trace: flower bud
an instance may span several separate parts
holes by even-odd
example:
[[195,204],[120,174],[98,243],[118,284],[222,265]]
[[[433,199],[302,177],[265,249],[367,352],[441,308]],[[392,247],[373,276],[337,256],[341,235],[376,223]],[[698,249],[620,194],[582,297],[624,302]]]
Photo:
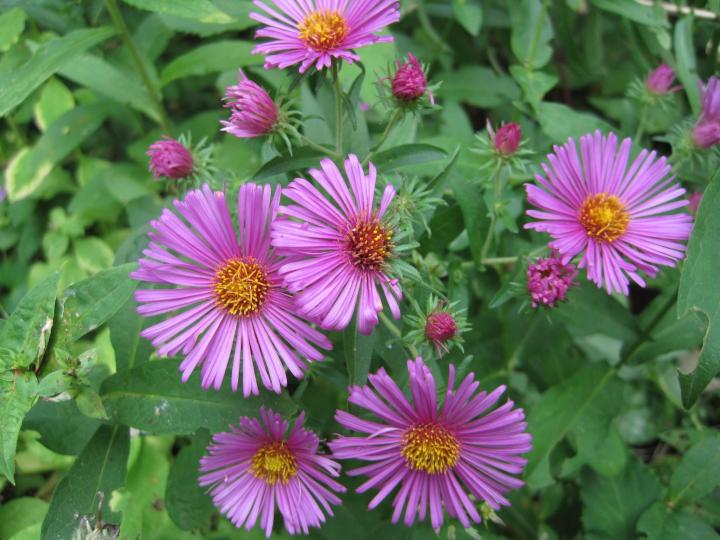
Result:
[[189,149],[177,140],[164,136],[163,139],[156,141],[151,145],[146,153],[150,158],[149,169],[153,174],[155,178],[166,177],[177,179],[184,178],[192,174],[194,167],[193,156]]
[[664,95],[675,91],[679,89],[679,87],[673,87],[672,85],[675,79],[675,75],[671,67],[666,64],[661,64],[646,77],[645,85],[648,91],[656,95]]
[[516,152],[520,144],[522,137],[522,132],[521,127],[516,123],[512,122],[503,125],[494,133],[490,132],[492,141],[496,152],[503,155],[511,155]]

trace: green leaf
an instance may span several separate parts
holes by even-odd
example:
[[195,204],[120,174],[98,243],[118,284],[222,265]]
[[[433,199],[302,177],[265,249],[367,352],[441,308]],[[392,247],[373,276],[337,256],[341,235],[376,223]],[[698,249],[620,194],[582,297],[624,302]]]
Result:
[[0,15],[0,51],[6,51],[18,41],[25,27],[26,17],[25,13],[20,7],[14,7]]
[[153,352],[153,348],[150,341],[140,336],[141,331],[147,326],[148,318],[140,316],[137,312],[137,303],[134,298],[130,298],[120,310],[109,320],[110,337],[115,352],[116,368],[118,372],[124,371],[148,360]]
[[48,342],[53,324],[54,309],[59,276],[57,272],[52,274],[31,290],[25,295],[0,331],[0,371],[21,368],[25,368],[42,357]]
[[74,243],[75,256],[81,268],[90,274],[94,274],[111,267],[114,259],[114,251],[104,241],[96,237],[87,237],[78,239]]
[[201,429],[193,436],[192,444],[183,448],[176,457],[170,469],[165,495],[165,501],[168,513],[173,521],[183,530],[199,529],[206,525],[214,511],[214,507],[211,499],[204,488],[200,487],[198,483],[199,473],[199,464],[201,457],[205,455],[207,447],[210,441],[210,433],[205,429]]
[[662,502],[656,502],[645,511],[640,518],[637,525],[637,531],[643,535],[639,538],[650,540],[676,540],[680,539],[693,540],[718,540],[719,536],[708,522],[697,516],[685,511],[675,512]]
[[72,93],[61,81],[56,78],[51,78],[45,84],[41,92],[40,98],[34,108],[34,112],[35,120],[39,128],[44,131],[57,119],[70,110],[75,106],[75,100]]
[[5,78],[0,85],[0,116],[4,116],[27,98],[33,90],[37,88],[52,75],[69,63],[79,54],[93,46],[105,40],[114,34],[114,30],[109,27],[100,27],[77,30],[62,37],[52,39],[40,45],[31,58],[24,64],[18,68],[4,74]]
[[559,305],[552,313],[552,318],[564,322],[574,337],[583,337],[600,334],[625,342],[633,340],[637,335],[638,329],[636,320],[629,311],[604,291],[590,282],[583,282],[580,286],[573,288],[568,295],[568,301]]
[[227,384],[219,391],[202,389],[198,369],[183,385],[179,371],[180,359],[163,359],[141,364],[127,371],[115,374],[103,382],[100,393],[111,421],[124,424],[156,434],[173,433],[187,434],[203,427],[213,432],[224,430],[232,423],[236,423],[240,416],[256,416],[259,406],[267,406],[280,413],[290,413],[295,407],[286,394],[276,395],[263,391],[259,397],[243,398],[241,392],[233,393]]
[[452,72],[442,74],[438,78],[443,81],[442,94],[444,99],[460,101],[482,108],[493,108],[520,97],[519,90],[513,79],[505,75],[499,75],[489,68],[478,66],[466,66]]
[[108,269],[75,284],[65,290],[60,300],[61,315],[58,331],[59,343],[69,344],[96,329],[110,318],[128,301],[137,286],[137,282],[129,278],[128,273],[136,266],[133,262],[124,265]]
[[159,13],[181,17],[196,20],[203,23],[214,23],[221,24],[234,22],[231,16],[219,9],[209,0],[123,0],[128,4],[134,7]]
[[12,371],[0,372],[0,417],[3,421],[0,425],[0,473],[4,474],[14,485],[15,459],[17,440],[23,419],[32,406],[36,398],[37,382],[34,374],[28,373],[16,374]]
[[94,133],[103,122],[109,111],[108,105],[103,103],[96,103],[77,107],[67,112],[50,125],[33,147],[25,147],[10,161],[5,172],[5,183],[9,198],[12,202],[32,195],[41,186],[43,181],[57,164],[93,133]]
[[584,476],[580,493],[583,504],[582,520],[586,540],[636,540],[636,525],[643,512],[659,498],[661,486],[655,474],[636,458],[631,458],[622,474],[612,477],[607,477],[589,473]]
[[354,319],[343,332],[343,341],[344,353],[348,377],[349,385],[362,385],[366,383],[372,359],[373,350],[377,333],[374,332],[367,336],[360,333],[357,327],[356,320]]
[[60,454],[73,455],[79,455],[100,426],[100,421],[88,417],[82,414],[73,400],[55,402],[41,400],[36,403],[25,417],[22,428],[37,431],[41,436],[40,442],[49,449]]
[[698,83],[698,74],[696,64],[695,47],[693,41],[693,18],[689,16],[680,20],[675,24],[674,33],[674,43],[675,55],[677,63],[677,74],[678,78],[682,83],[692,109],[694,115],[698,115],[701,111]]
[[371,162],[380,170],[384,172],[408,166],[417,165],[444,159],[447,157],[447,153],[441,148],[426,144],[420,144],[414,143],[397,146],[387,150],[377,153],[371,158]]
[[60,70],[61,75],[94,91],[100,95],[130,106],[141,112],[154,121],[159,121],[160,115],[149,96],[147,90],[134,75],[126,73],[107,61],[95,55],[83,54]]
[[559,80],[557,76],[549,74],[539,71],[535,71],[519,65],[510,66],[510,72],[514,79],[520,86],[528,102],[535,107],[539,105],[546,93],[553,89],[557,84]]
[[235,40],[223,40],[200,46],[174,59],[163,68],[161,75],[161,82],[163,86],[175,80],[191,76],[201,75],[232,70],[247,66],[262,64],[262,56],[251,54],[254,42]]
[[672,507],[693,502],[705,496],[720,484],[720,435],[712,434],[690,448],[685,454],[671,477],[668,494]]
[[66,540],[72,537],[80,523],[79,516],[91,516],[91,525],[95,524],[99,503],[99,492],[103,498],[102,510],[104,523],[115,522],[120,517],[115,513],[110,511],[109,503],[113,492],[125,483],[129,450],[129,440],[128,429],[123,426],[102,426],[94,435],[62,481],[58,485],[53,495],[48,512],[42,526],[42,539],[47,540]]
[[517,0],[508,4],[512,31],[511,40],[511,48],[517,59],[524,65],[533,69],[539,69],[549,62],[552,56],[552,48],[549,43],[553,36],[553,29],[548,8],[548,0]]
[[253,178],[260,181],[264,181],[268,178],[281,174],[297,171],[303,171],[309,168],[318,166],[321,159],[327,156],[324,154],[312,149],[306,148],[302,148],[294,151],[292,156],[278,156],[263,165],[253,176]]
[[453,0],[452,5],[455,18],[465,30],[474,36],[478,36],[482,25],[483,13],[481,4],[476,0]]
[[10,539],[19,532],[35,524],[40,524],[46,515],[48,508],[48,503],[36,497],[19,497],[5,502],[0,508],[0,538],[5,539]]
[[705,334],[703,347],[695,370],[687,374],[678,372],[683,403],[687,409],[694,404],[704,389],[720,371],[720,289],[717,285],[717,255],[720,251],[720,213],[716,212],[720,204],[720,175],[716,174],[713,180],[705,191],[694,225],[680,279],[677,307],[678,317],[682,317],[690,311],[700,311],[707,320],[707,330]]
[[570,137],[576,138],[599,129],[605,133],[613,131],[613,127],[600,118],[590,113],[576,111],[565,105],[558,103],[543,102],[537,108],[537,116],[543,130],[554,142],[563,143]]
[[658,5],[651,6],[645,5],[635,2],[628,2],[625,0],[591,0],[592,4],[597,7],[604,10],[621,16],[627,19],[641,24],[650,26],[669,27],[665,11]]
[[546,391],[530,411],[528,418],[529,430],[533,437],[533,448],[528,457],[528,462],[525,473],[528,483],[534,487],[542,487],[551,483],[549,458],[552,451],[559,442],[572,431],[578,439],[578,451],[585,449],[589,450],[598,446],[606,436],[612,419],[622,401],[614,371],[606,366],[595,363],[588,365],[568,379]]
[[461,210],[464,223],[468,236],[473,260],[477,268],[482,268],[481,254],[483,246],[490,222],[488,210],[482,197],[477,183],[467,181],[464,175],[456,174],[451,177],[453,194]]

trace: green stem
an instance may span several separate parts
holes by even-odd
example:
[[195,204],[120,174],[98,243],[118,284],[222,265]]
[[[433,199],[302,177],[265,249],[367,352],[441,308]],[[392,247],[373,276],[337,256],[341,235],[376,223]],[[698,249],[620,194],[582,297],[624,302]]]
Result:
[[645,125],[647,120],[648,112],[648,108],[647,104],[643,104],[642,110],[640,118],[638,122],[637,130],[634,138],[637,143],[640,144],[640,139],[644,133]]
[[518,261],[519,257],[515,256],[510,256],[506,257],[482,258],[480,263],[483,265],[498,265],[514,263]]
[[375,145],[373,146],[368,154],[362,162],[363,166],[367,164],[377,151],[385,142],[391,131],[402,117],[403,113],[400,109],[396,109],[387,124],[386,127]]
[[131,54],[137,70],[147,90],[149,96],[160,118],[159,123],[164,131],[169,131],[169,126],[166,114],[160,98],[156,92],[140,55],[132,40],[124,20],[115,0],[105,0],[106,7],[120,35],[121,39]]
[[502,169],[501,162],[498,162],[491,177],[494,191],[494,195],[493,208],[491,208],[491,216],[490,223],[481,252],[481,260],[486,259],[491,245],[494,234],[497,218],[497,214],[496,210],[497,206],[497,202],[501,194],[500,173]]
[[[379,317],[390,333],[400,340],[402,340],[402,334],[400,330],[389,318],[384,312],[380,312]],[[404,345],[412,357],[413,358],[420,356],[419,351],[411,344]]]
[[336,153],[341,156],[343,152],[343,128],[342,119],[343,115],[342,104],[342,91],[339,78],[339,62],[333,61],[332,68],[333,86],[335,95],[336,131],[335,141]]
[[669,311],[675,304],[678,297],[678,291],[676,290],[664,303],[647,326],[625,351],[616,367],[618,368],[624,364],[651,336],[652,333],[655,328]]
[[311,140],[302,134],[293,127],[291,130],[292,134],[305,146],[307,146],[319,151],[327,155],[332,158],[341,157],[338,153],[330,149]]

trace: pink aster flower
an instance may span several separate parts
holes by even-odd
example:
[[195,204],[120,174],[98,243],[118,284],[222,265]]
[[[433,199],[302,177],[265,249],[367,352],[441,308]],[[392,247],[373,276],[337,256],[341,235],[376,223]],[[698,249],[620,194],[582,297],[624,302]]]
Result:
[[239,138],[250,138],[263,136],[269,134],[274,128],[279,116],[278,109],[269,95],[261,86],[247,78],[243,71],[239,69],[238,78],[238,84],[227,87],[224,99],[226,101],[225,106],[231,109],[231,115],[229,121],[220,121],[224,125],[223,130]]
[[576,284],[574,280],[578,271],[572,263],[563,264],[560,257],[553,253],[550,257],[538,258],[536,262],[528,265],[527,275],[529,291],[533,308],[543,305],[549,307],[554,307],[556,303],[564,301],[570,287]]
[[149,169],[153,174],[155,178],[166,177],[177,179],[183,178],[189,176],[193,171],[194,165],[191,151],[180,142],[165,135],[162,139],[155,142],[151,145],[146,153],[150,158]]
[[340,330],[349,324],[356,310],[359,330],[365,334],[371,333],[383,308],[383,304],[378,289],[379,284],[394,319],[401,317],[398,302],[403,295],[397,281],[388,276],[389,267],[388,263],[395,247],[393,240],[394,230],[384,217],[395,194],[394,188],[387,184],[378,207],[374,207],[376,176],[375,166],[371,163],[366,175],[356,155],[350,155],[344,164],[347,181],[330,158],[320,161],[321,169],[310,169],[309,174],[325,192],[303,178],[296,178],[282,193],[295,204],[280,207],[280,212],[286,219],[278,219],[273,223],[272,237],[273,247],[286,258],[279,270],[296,299],[300,313],[325,329]]
[[325,513],[333,515],[331,505],[339,504],[340,500],[333,492],[344,492],[345,488],[332,478],[339,477],[340,465],[330,458],[318,453],[319,439],[313,432],[303,428],[304,412],[288,432],[289,423],[270,409],[260,408],[260,420],[241,416],[238,427],[231,426],[231,431],[216,434],[200,464],[201,475],[199,481],[201,486],[209,486],[214,505],[238,528],[253,529],[259,517],[267,538],[271,534],[276,506],[282,516],[285,527],[290,534],[308,534],[310,527],[320,527],[325,521]]
[[220,388],[227,369],[231,365],[231,388],[237,390],[240,371],[242,367],[244,396],[259,393],[255,370],[265,387],[279,393],[287,384],[286,368],[296,377],[302,377],[307,361],[320,361],[324,356],[316,347],[331,349],[330,340],[297,316],[293,300],[283,287],[278,270],[280,260],[270,247],[269,228],[279,206],[280,188],[272,196],[271,187],[246,184],[240,187],[238,199],[238,228],[237,235],[223,193],[211,191],[208,186],[189,192],[183,201],[175,201],[176,214],[166,208],[159,219],[151,222],[150,243],[131,278],[165,287],[137,290],[136,295],[140,315],[149,316],[172,313],[168,319],[143,330],[142,335],[151,340],[160,356],[187,355],[180,367],[184,383],[199,365],[203,388]]
[[675,75],[671,67],[666,64],[662,64],[651,72],[646,79],[645,83],[647,90],[656,95],[663,95],[674,92],[680,89],[680,86],[673,86]]
[[319,70],[330,66],[333,58],[345,60],[351,63],[361,58],[352,50],[376,43],[392,41],[392,37],[375,35],[386,26],[399,21],[399,2],[395,0],[302,0],[274,0],[265,2],[254,0],[254,4],[264,13],[250,13],[251,18],[266,26],[257,31],[256,37],[270,39],[254,48],[253,52],[265,55],[265,68],[285,68],[299,63],[301,74],[313,65]]
[[700,92],[702,103],[702,112],[693,129],[692,136],[695,143],[699,148],[706,149],[720,143],[720,80],[716,77],[710,77],[706,86],[700,85]]
[[684,257],[685,244],[692,227],[692,219],[688,214],[672,212],[688,204],[684,189],[674,182],[670,166],[665,157],[656,158],[656,153],[642,150],[629,166],[632,141],[626,137],[619,146],[615,134],[604,136],[597,132],[580,137],[580,155],[572,138],[564,146],[555,146],[553,154],[548,155],[550,166],[543,164],[544,175],[535,175],[539,185],[526,184],[528,201],[539,210],[528,210],[528,215],[538,220],[525,225],[526,228],[549,233],[553,240],[548,245],[560,253],[563,265],[580,254],[579,268],[587,268],[588,278],[609,292],[629,293],[629,278],[641,286],[646,286],[638,271],[655,277],[659,266],[673,266]]
[[408,360],[409,381],[412,403],[408,400],[394,381],[383,369],[369,376],[370,386],[350,388],[349,402],[374,414],[378,420],[360,418],[344,411],[337,411],[335,420],[348,429],[365,435],[358,437],[341,436],[329,444],[335,458],[368,461],[368,465],[346,472],[351,476],[365,476],[369,479],[356,490],[361,493],[373,488],[380,490],[368,505],[370,509],[376,508],[399,485],[393,501],[392,523],[398,522],[404,510],[404,523],[408,526],[425,519],[429,510],[431,525],[437,529],[443,524],[443,509],[467,527],[482,520],[476,505],[482,500],[495,510],[511,504],[502,494],[523,485],[522,481],[513,476],[521,473],[527,461],[521,455],[531,450],[531,436],[527,433],[523,410],[514,408],[511,400],[491,410],[506,388],[501,386],[489,393],[477,391],[479,384],[470,373],[455,390],[455,368],[450,364],[447,388],[443,404],[439,406],[436,382],[422,359]]
[[[408,102],[412,102],[417,100],[424,96],[428,88],[427,79],[423,67],[415,56],[409,52],[407,62],[403,63],[396,61],[397,69],[391,80],[391,88],[393,96],[400,101]],[[430,91],[428,97],[432,105],[435,103],[433,93]]]

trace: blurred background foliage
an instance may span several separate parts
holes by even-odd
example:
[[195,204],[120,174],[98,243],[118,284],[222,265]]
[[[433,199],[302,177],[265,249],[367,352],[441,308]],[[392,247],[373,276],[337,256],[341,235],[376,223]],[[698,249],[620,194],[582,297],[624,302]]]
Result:
[[[524,309],[523,261],[486,265],[481,252],[490,224],[487,208],[497,208],[492,258],[541,255],[546,238],[522,232],[526,196],[522,188],[552,145],[597,129],[633,136],[644,113],[648,117],[639,144],[672,154],[672,129],[681,129],[699,113],[698,82],[717,72],[720,2],[643,2],[631,0],[403,0],[401,21],[390,29],[395,42],[361,49],[362,66],[345,66],[340,74],[357,107],[357,122],[347,124],[346,149],[364,156],[383,130],[389,114],[378,101],[376,84],[393,62],[411,52],[428,65],[441,107],[423,116],[407,115],[390,134],[375,162],[388,180],[433,179],[443,203],[427,211],[428,229],[419,227],[419,245],[409,259],[422,279],[406,285],[408,296],[424,306],[431,286],[464,310],[471,329],[464,337],[464,349],[438,360],[427,345],[420,345],[437,377],[444,382],[448,357],[462,372],[475,371],[485,389],[506,383],[513,399],[526,409],[534,442],[523,489],[510,494],[512,505],[473,530],[451,522],[439,531],[390,525],[388,506],[368,512],[369,496],[347,495],[332,520],[311,535],[325,540],[400,539],[635,539],[717,538],[720,525],[720,452],[718,387],[720,299],[717,277],[720,227],[716,153],[710,152],[699,162],[677,162],[676,173],[691,193],[707,190],[691,245],[692,268],[663,271],[645,290],[633,289],[629,298],[611,297],[583,280],[568,302],[551,312]],[[241,68],[276,95],[287,94],[307,116],[302,131],[315,142],[332,144],[334,115],[328,90],[312,78],[294,86],[292,74],[262,69],[262,57],[253,55],[252,3],[242,0],[0,0],[0,159],[4,167],[4,199],[0,206],[0,337],[0,540],[117,537],[135,539],[262,538],[261,531],[236,531],[197,486],[197,463],[211,435],[264,403],[289,416],[306,409],[310,426],[326,438],[336,430],[333,411],[346,406],[348,382],[363,382],[369,370],[385,365],[402,384],[407,343],[380,326],[372,337],[334,335],[335,350],[283,395],[244,399],[228,390],[203,392],[196,377],[181,385],[175,359],[154,361],[150,344],[137,335],[147,323],[137,316],[127,271],[142,251],[148,224],[173,197],[174,187],[153,180],[147,169],[146,147],[162,135],[188,134],[213,144],[214,187],[233,191],[242,180],[284,183],[319,159],[313,152],[297,151],[292,156],[259,140],[240,140],[219,132],[223,91]],[[529,150],[528,167],[511,170],[499,200],[488,189],[487,158],[470,151],[488,121],[520,123]],[[662,61],[672,65],[683,88],[666,107],[643,107],[628,90]]]

